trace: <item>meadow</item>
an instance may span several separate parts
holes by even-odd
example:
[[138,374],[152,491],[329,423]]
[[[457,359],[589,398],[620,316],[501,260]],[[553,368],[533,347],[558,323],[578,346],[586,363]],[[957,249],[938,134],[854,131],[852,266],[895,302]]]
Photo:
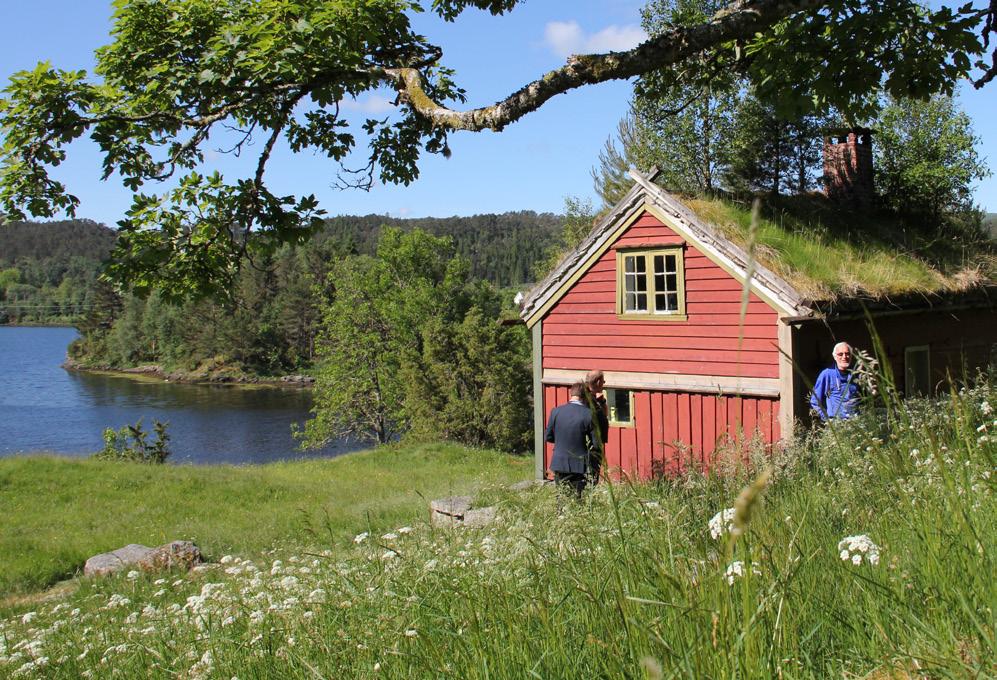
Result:
[[0,624],[0,676],[60,678],[146,677],[223,678],[566,678],[570,677],[691,678],[971,678],[997,676],[995,629],[997,391],[985,384],[936,401],[901,404],[819,431],[777,453],[734,451],[708,475],[693,474],[649,484],[603,483],[578,503],[545,486],[517,494],[496,483],[481,482],[483,493],[499,506],[499,522],[483,529],[434,529],[416,515],[389,515],[350,536],[315,533],[296,546],[287,541],[261,553],[243,546],[188,574],[125,573],[109,579],[79,580],[76,590],[54,599],[10,606]]

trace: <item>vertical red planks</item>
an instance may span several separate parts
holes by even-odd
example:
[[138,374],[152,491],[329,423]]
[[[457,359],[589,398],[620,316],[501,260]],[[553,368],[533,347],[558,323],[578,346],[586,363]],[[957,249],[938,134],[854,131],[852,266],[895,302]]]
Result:
[[634,395],[636,440],[635,444],[636,470],[639,479],[651,479],[651,457],[654,450],[653,433],[653,424],[651,412],[651,392],[637,391]]

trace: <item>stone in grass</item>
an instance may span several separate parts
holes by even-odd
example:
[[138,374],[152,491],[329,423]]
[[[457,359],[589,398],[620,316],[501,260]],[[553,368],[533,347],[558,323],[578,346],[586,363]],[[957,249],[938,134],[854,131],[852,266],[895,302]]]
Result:
[[496,514],[496,507],[491,507],[472,509],[472,498],[468,496],[455,496],[435,500],[430,502],[431,512],[431,521],[434,526],[459,526],[478,527],[485,526],[494,521]]
[[175,541],[155,548],[151,548],[137,544],[130,544],[111,552],[93,556],[86,561],[84,568],[84,576],[96,576],[110,574],[128,568],[136,568],[148,571],[175,568],[189,569],[203,561],[201,553],[196,545],[188,541]]

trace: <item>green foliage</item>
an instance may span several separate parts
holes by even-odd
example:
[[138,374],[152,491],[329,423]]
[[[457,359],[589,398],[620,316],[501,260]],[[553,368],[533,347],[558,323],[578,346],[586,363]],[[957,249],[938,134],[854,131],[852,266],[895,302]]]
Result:
[[68,220],[48,223],[13,223],[0,226],[0,315],[6,315],[6,322],[18,324],[73,323],[82,319],[94,306],[98,285],[96,281],[101,262],[110,253],[115,233],[106,227],[88,220]]
[[488,284],[471,282],[468,261],[455,255],[452,240],[432,236],[418,229],[406,233],[386,226],[381,232],[375,257],[362,255],[345,258],[334,267],[329,277],[334,297],[324,309],[318,348],[320,360],[315,375],[313,419],[307,422],[301,437],[307,446],[317,446],[333,438],[351,437],[385,443],[408,432],[415,438],[447,438],[458,442],[522,451],[532,426],[529,416],[529,346],[521,332],[495,324],[500,307],[497,294]]
[[407,363],[403,374],[407,390],[404,407],[410,423],[409,438],[428,441],[441,439],[517,453],[529,452],[533,434],[531,402],[532,374],[529,361],[531,345],[527,329],[522,325],[501,325],[496,322],[499,307],[494,291],[482,291],[490,300],[476,302],[459,322],[448,323],[439,319],[430,319],[422,330],[423,350],[420,360]]
[[104,448],[93,456],[97,460],[131,462],[151,464],[163,464],[170,455],[168,445],[170,437],[167,432],[167,425],[159,421],[154,421],[153,429],[156,439],[152,442],[148,441],[149,433],[143,429],[141,421],[133,425],[128,425],[116,431],[112,428],[105,429],[103,433]]
[[979,141],[974,132],[969,118],[950,97],[934,97],[926,101],[910,99],[891,100],[877,121],[874,142],[877,187],[886,205],[900,214],[922,218],[936,222],[925,225],[930,230],[939,229],[937,222],[945,216],[973,211],[972,183],[990,175],[987,164],[978,156],[975,148]]
[[[486,114],[468,124],[440,107],[463,102],[466,95],[442,60],[443,49],[412,29],[410,15],[429,9],[448,22],[470,7],[502,15],[522,0],[166,0],[116,0],[111,43],[97,50],[95,79],[82,71],[60,71],[46,62],[12,76],[0,104],[0,210],[10,218],[74,213],[79,200],[49,172],[64,161],[71,142],[87,136],[101,149],[103,179],[116,176],[135,194],[109,274],[144,293],[158,287],[167,298],[227,295],[244,260],[264,256],[313,234],[323,213],[313,197],[277,196],[263,182],[267,164],[279,140],[294,152],[311,151],[341,163],[356,147],[359,134],[367,140],[367,166],[343,170],[341,186],[368,187],[376,180],[407,184],[417,179],[422,153],[449,155],[448,135],[453,127],[502,128]],[[712,2],[668,0],[648,10],[661,16],[658,34],[669,24],[696,27],[671,44],[644,51],[629,62],[653,92],[679,94],[678,104],[689,100],[687,117],[663,122],[647,111],[649,121],[688,145],[703,140],[695,167],[676,165],[673,186],[714,188],[728,148],[715,139],[729,123],[734,83],[744,77],[782,117],[838,109],[850,120],[872,115],[883,91],[896,97],[951,94],[956,82],[970,73],[985,50],[994,24],[972,5],[926,9],[914,0],[871,2],[766,3],[759,8]],[[399,106],[392,115],[356,124],[340,115],[340,103],[387,86],[399,89]],[[198,173],[208,144],[239,154],[248,150],[250,139],[262,139],[255,162],[236,179]],[[580,85],[568,76],[515,92],[510,109],[522,116],[547,101],[536,92]],[[759,25],[760,31],[727,43],[709,17],[719,8],[741,26]],[[139,192],[150,183],[169,179],[176,184],[159,196]],[[421,90],[401,77],[416,71],[422,80]],[[579,64],[605,64],[592,56]]]
[[548,247],[544,256],[535,263],[533,271],[535,280],[540,281],[559,263],[562,258],[575,249],[592,230],[596,219],[596,215],[590,200],[567,195],[564,199],[565,212],[558,239]]
[[824,115],[806,114],[787,119],[778,112],[775,105],[765,103],[747,92],[738,105],[732,151],[726,183],[732,189],[743,191],[765,191],[771,193],[803,194],[818,188],[816,171],[821,165],[823,136],[833,121],[832,117]]

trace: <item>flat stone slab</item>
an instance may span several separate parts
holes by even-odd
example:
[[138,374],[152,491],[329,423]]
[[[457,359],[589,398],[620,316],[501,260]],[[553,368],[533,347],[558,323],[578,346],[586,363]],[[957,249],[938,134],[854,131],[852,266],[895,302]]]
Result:
[[472,508],[472,496],[454,496],[431,501],[430,508],[434,514],[438,513],[454,517],[463,517],[466,512]]
[[489,525],[495,521],[497,513],[497,508],[493,506],[469,510],[464,514],[462,524],[466,527],[481,527]]
[[147,571],[174,568],[189,568],[204,561],[196,545],[188,541],[174,541],[155,548],[137,544],[130,544],[113,551],[93,556],[86,561],[84,568],[84,576],[98,576],[114,573],[131,567]]

